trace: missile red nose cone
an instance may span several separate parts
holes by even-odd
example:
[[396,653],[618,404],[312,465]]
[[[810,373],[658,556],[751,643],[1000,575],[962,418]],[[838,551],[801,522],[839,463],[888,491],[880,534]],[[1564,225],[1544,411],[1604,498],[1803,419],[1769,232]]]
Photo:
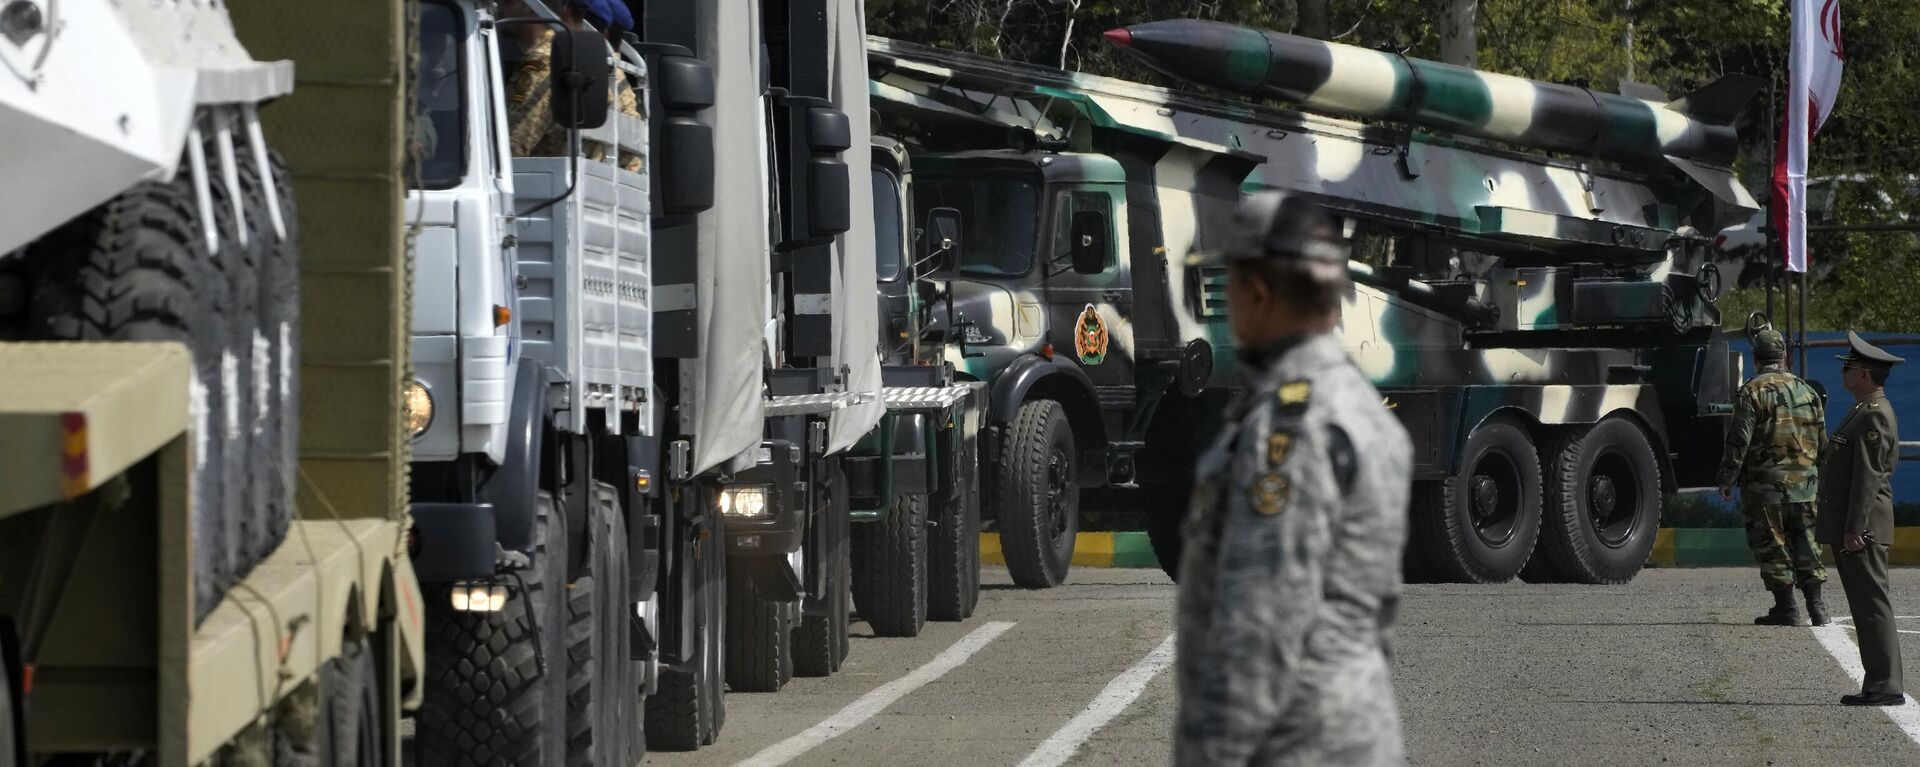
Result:
[[1115,28],[1104,32],[1103,35],[1110,43],[1120,47],[1129,47],[1132,41],[1132,34],[1127,28]]

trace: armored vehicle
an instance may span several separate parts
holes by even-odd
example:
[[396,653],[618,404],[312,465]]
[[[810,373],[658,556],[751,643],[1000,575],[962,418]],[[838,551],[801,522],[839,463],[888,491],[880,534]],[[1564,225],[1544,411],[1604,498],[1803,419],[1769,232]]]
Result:
[[360,764],[398,763],[401,713],[418,705],[424,671],[421,597],[410,559],[404,466],[405,253],[399,231],[340,228],[335,222],[399,220],[405,57],[399,13],[346,16],[308,5],[15,0],[0,11],[0,283],[0,534],[0,764],[137,756],[180,767],[211,762]]

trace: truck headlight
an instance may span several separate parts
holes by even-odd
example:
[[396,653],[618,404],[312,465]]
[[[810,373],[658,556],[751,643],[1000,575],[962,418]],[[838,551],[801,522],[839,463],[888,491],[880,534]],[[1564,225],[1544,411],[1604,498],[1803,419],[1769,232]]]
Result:
[[721,491],[718,500],[719,510],[723,516],[730,517],[752,518],[766,516],[768,512],[768,487],[743,487]]
[[454,584],[450,592],[452,607],[458,612],[499,612],[506,606],[507,595],[504,586],[477,582],[463,582]]
[[407,427],[412,438],[418,438],[428,429],[432,422],[434,414],[434,404],[430,391],[416,379],[408,382],[403,400],[403,410]]

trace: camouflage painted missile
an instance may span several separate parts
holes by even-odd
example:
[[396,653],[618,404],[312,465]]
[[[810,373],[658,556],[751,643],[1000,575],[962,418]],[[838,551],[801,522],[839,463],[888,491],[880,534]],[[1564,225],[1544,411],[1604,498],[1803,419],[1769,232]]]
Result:
[[1201,85],[1290,101],[1307,111],[1400,121],[1529,147],[1632,164],[1671,162],[1706,184],[1699,171],[1716,171],[1732,165],[1738,147],[1732,123],[1757,91],[1759,80],[1730,74],[1681,101],[1665,103],[1483,71],[1293,35],[1204,20],[1175,19],[1147,23],[1106,31],[1106,38],[1166,74]]

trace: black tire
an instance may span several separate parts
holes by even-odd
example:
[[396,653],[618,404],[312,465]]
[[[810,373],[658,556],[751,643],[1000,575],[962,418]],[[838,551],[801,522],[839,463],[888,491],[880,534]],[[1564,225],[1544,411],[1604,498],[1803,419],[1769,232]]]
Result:
[[616,604],[625,600],[625,531],[618,515],[616,491],[604,483],[595,482],[591,489],[588,528],[590,555],[586,571],[568,587],[569,694],[568,705],[568,764],[589,767],[596,765],[631,765],[627,750],[632,726],[625,718],[633,711],[628,702],[638,691],[630,683],[630,635],[619,621],[621,613]]
[[897,495],[883,520],[854,526],[852,558],[854,607],[879,637],[916,637],[927,620],[928,540],[925,499],[917,495]]
[[1591,584],[1619,584],[1629,582],[1645,564],[1657,536],[1661,508],[1661,468],[1649,438],[1637,423],[1625,418],[1607,417],[1588,429],[1570,432],[1553,457],[1546,485],[1545,525],[1541,537],[1541,552],[1559,580]]
[[0,658],[0,767],[18,767],[20,735],[15,731],[17,707],[13,698],[12,671],[4,658]]
[[661,668],[655,694],[646,699],[644,724],[647,748],[655,751],[688,752],[715,741],[724,722],[723,652],[725,579],[724,543],[715,534],[701,538],[696,536],[689,546],[694,562],[688,573],[699,580],[694,587],[697,604],[695,633],[697,645],[691,671]]
[[[284,222],[285,239],[274,238],[263,184],[253,195],[258,202],[249,212],[250,222],[258,218],[266,246],[258,269],[259,324],[265,352],[265,360],[256,360],[255,373],[267,376],[264,382],[256,381],[255,392],[265,397],[262,418],[252,445],[257,467],[252,473],[256,513],[264,514],[271,526],[269,538],[282,539],[294,513],[299,450],[300,288],[297,208],[294,203],[291,177],[278,153],[269,151],[270,172]],[[256,343],[256,354],[263,348]]]
[[826,593],[819,598],[817,614],[803,614],[799,623],[792,631],[793,675],[805,677],[824,677],[838,671],[844,659],[851,608],[850,584],[851,580],[849,508],[842,474],[836,470],[833,477],[824,489],[819,507],[824,513],[820,534],[824,537],[819,566],[829,568],[830,578]]
[[1036,399],[1023,405],[1012,423],[1004,431],[1004,442],[999,454],[1001,475],[997,484],[997,526],[1000,531],[1003,554],[1013,582],[1026,588],[1049,588],[1063,583],[1068,575],[1078,527],[1079,492],[1074,437],[1063,407],[1057,402]]
[[1415,483],[1412,506],[1416,531],[1425,551],[1425,562],[1443,579],[1456,582],[1497,583],[1511,580],[1527,563],[1539,535],[1541,487],[1539,458],[1527,431],[1511,421],[1497,419],[1484,422],[1472,432],[1461,452],[1457,476],[1442,481]]
[[1137,493],[1149,544],[1159,566],[1166,575],[1177,583],[1184,542],[1183,523],[1191,506],[1193,484],[1189,482],[1184,484],[1146,485]]
[[550,495],[542,491],[536,498],[535,546],[530,567],[505,581],[510,596],[504,609],[495,613],[453,611],[446,586],[427,594],[426,685],[415,734],[422,766],[523,765],[527,767],[563,764],[567,754],[568,656],[565,601],[566,541]]
[[320,765],[324,767],[381,767],[386,764],[385,740],[387,721],[383,709],[379,674],[372,650],[365,638],[344,642],[340,656],[330,660],[322,666],[319,677],[323,700],[319,722]]
[[792,627],[789,617],[791,603],[770,598],[753,578],[734,572],[729,579],[726,603],[726,683],[732,692],[777,692],[792,676]]
[[970,457],[963,464],[968,475],[958,478],[952,493],[934,501],[935,523],[932,527],[928,561],[927,616],[930,621],[963,621],[972,616],[978,603],[980,588],[980,521],[978,472],[972,468]]

